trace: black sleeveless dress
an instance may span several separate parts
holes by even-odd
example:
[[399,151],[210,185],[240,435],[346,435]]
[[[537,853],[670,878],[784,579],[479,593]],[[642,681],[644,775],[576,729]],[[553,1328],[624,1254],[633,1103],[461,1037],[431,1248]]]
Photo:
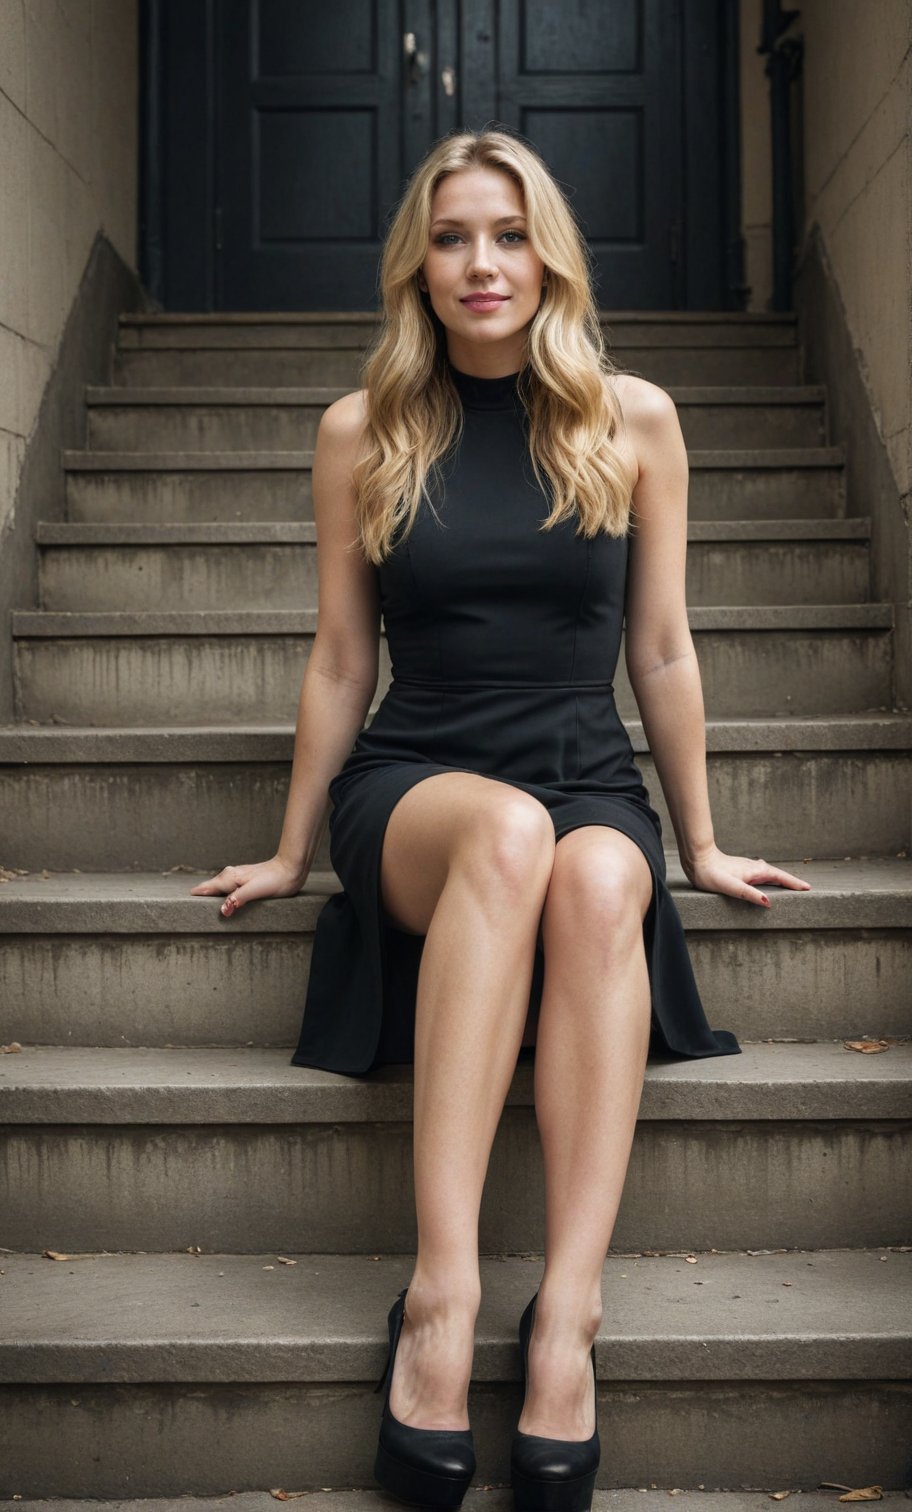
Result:
[[[528,454],[527,417],[517,390],[517,374],[483,379],[449,368],[464,407],[464,432],[427,485],[437,517],[424,499],[414,528],[377,570],[392,676],[388,689],[330,786],[330,861],[344,889],[329,896],[317,919],[300,1039],[290,1063],[358,1076],[384,1064],[413,1061],[416,982],[424,938],[391,927],[380,901],[380,860],[386,825],[395,804],[412,785],[439,771],[473,771],[512,785],[536,797],[551,814],[557,839],[578,826],[600,824],[619,830],[640,846],[653,874],[653,897],[643,926],[652,1000],[650,1054],[697,1058],[741,1052],[733,1032],[709,1028],[695,982],[680,917],[667,886],[661,829],[615,705],[612,683],[619,652],[624,610],[628,541],[601,534],[591,540],[575,533],[576,516],[545,533],[536,528],[550,511]],[[540,944],[536,948],[529,1007],[539,1007],[544,965]]]

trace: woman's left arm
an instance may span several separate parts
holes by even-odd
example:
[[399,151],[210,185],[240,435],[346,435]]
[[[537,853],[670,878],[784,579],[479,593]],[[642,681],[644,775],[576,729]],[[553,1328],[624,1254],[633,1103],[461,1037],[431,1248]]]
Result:
[[810,883],[762,860],[726,854],[715,843],[708,793],[704,705],[699,668],[687,616],[685,589],[688,470],[687,454],[675,404],[663,389],[641,379],[624,377],[622,404],[629,438],[636,454],[639,475],[634,490],[626,607],[625,653],[627,670],[675,832],[683,869],[694,887],[769,906],[769,899],[753,884],[765,882],[806,891]]

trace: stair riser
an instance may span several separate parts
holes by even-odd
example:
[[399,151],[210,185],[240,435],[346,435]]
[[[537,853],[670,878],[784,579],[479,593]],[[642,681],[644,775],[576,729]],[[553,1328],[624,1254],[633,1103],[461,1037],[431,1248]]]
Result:
[[[231,1494],[273,1485],[303,1490],[324,1487],[364,1487],[377,1496],[372,1470],[382,1400],[366,1385],[308,1385],[293,1382],[89,1385],[0,1388],[5,1430],[1,1495],[106,1498]],[[852,1486],[902,1487],[906,1482],[912,1392],[897,1382],[822,1381],[671,1383],[643,1380],[599,1385],[599,1423],[604,1446],[597,1488],[650,1486],[667,1488],[787,1486],[812,1491],[825,1479]],[[516,1382],[473,1384],[468,1397],[478,1464],[473,1486],[509,1486],[509,1444],[522,1403]],[[509,1505],[509,1489],[494,1493]]]
[[[314,516],[310,470],[272,470],[165,472],[122,471],[107,473],[72,471],[66,477],[68,518],[74,522],[127,523],[202,523],[239,520],[312,521]],[[690,469],[689,514],[694,519],[842,518],[845,514],[843,473],[839,467],[812,468]]]
[[[85,1383],[0,1388],[0,1496],[109,1498],[232,1494],[272,1486],[304,1490],[325,1487],[365,1487],[380,1502],[372,1472],[381,1407],[371,1383],[306,1385],[296,1381],[206,1382],[105,1384]],[[599,1385],[599,1424],[604,1446],[596,1487],[731,1488],[736,1494],[741,1486],[815,1489],[822,1480],[858,1487],[877,1483],[888,1489],[906,1485],[912,1390],[897,1381],[777,1381],[772,1373],[757,1382],[610,1381]],[[509,1445],[522,1402],[517,1381],[472,1383],[468,1397],[478,1464],[473,1486],[509,1486]],[[509,1489],[493,1493],[509,1505]],[[354,1499],[336,1495],[353,1512]]]
[[[115,725],[286,720],[295,717],[304,667],[313,637],[291,633],[284,635],[208,636],[20,637],[14,646],[18,717],[45,722],[55,718],[67,723]],[[844,714],[887,708],[891,705],[891,642],[888,630],[743,631],[695,631],[694,640],[701,669],[708,718]],[[618,707],[623,717],[637,717],[622,658],[616,681]],[[388,659],[385,641],[381,649],[381,665]],[[384,687],[389,675],[383,666]]]
[[[232,934],[232,924],[223,922],[226,936],[25,935],[0,937],[0,1041],[7,1043],[100,1046],[287,1046],[290,1052],[297,1041],[310,966],[313,931],[270,935],[264,918],[262,934]],[[912,937],[908,930],[779,930],[712,932],[689,928],[688,945],[709,1023],[731,1029],[742,1042],[770,1038],[853,1038],[908,1034],[908,983],[912,969]],[[216,918],[220,897],[204,905]],[[245,920],[257,918],[255,904]]]
[[[413,1253],[416,1247],[411,1122],[306,1124],[150,1124],[140,1112],[136,1124],[5,1125],[0,1144],[0,1178],[5,1244],[16,1250],[182,1250],[192,1245],[219,1252]],[[639,1121],[612,1243],[612,1250],[862,1246],[906,1242],[912,1217],[912,1191],[906,1178],[912,1149],[912,1124],[873,1119],[786,1120]],[[542,1252],[544,1245],[544,1193],[534,1108],[505,1108],[498,1128],[482,1201],[478,1243],[484,1253]]]
[[[314,446],[320,417],[326,404],[264,405],[182,405],[96,406],[88,407],[86,443],[90,449],[122,451],[307,450]],[[819,404],[730,404],[680,405],[678,412],[685,441],[691,447],[747,448],[813,446],[826,443],[823,407]]]
[[837,466],[792,468],[788,467],[722,468],[697,467],[692,464],[689,477],[688,514],[694,520],[809,518],[844,518],[846,513],[844,471]]
[[[328,350],[357,347],[362,349],[375,339],[379,329],[379,319],[339,319],[336,312],[328,312],[325,319],[251,321],[215,320],[210,316],[197,320],[182,315],[174,324],[154,318],[151,323],[124,322],[117,335],[120,350],[150,349],[165,350],[208,348],[218,349],[285,348],[306,351],[316,347]],[[654,319],[644,318],[641,312],[603,311],[598,316],[607,343],[639,344],[658,350],[694,347],[796,348],[796,320],[758,319],[727,313],[714,317],[712,313],[661,315]]]
[[[360,387],[363,352],[353,348],[296,350],[262,348],[237,352],[198,348],[179,350],[122,350],[115,358],[112,382],[133,387],[197,386],[319,386]],[[752,386],[793,385],[800,381],[796,347],[663,348],[609,344],[609,355],[617,367],[637,373],[660,386],[711,385],[733,384]]]
[[[310,544],[278,543],[272,544],[41,547],[39,559],[40,605],[47,610],[181,610],[191,603],[195,609],[297,609],[317,606],[316,548]],[[869,597],[869,568],[867,544],[814,542],[714,544],[692,542],[687,550],[687,601],[694,606],[861,602]]]
[[296,468],[290,471],[281,469],[189,471],[120,471],[108,473],[70,471],[66,476],[67,518],[73,522],[98,523],[197,523],[261,521],[314,521],[311,469]]
[[[85,871],[164,869],[183,864],[201,868],[272,855],[281,831],[290,764],[241,760],[237,763],[111,763],[8,766],[0,768],[0,830],[5,840],[0,863],[36,871],[78,868]],[[729,849],[775,861],[777,856],[841,859],[844,855],[893,855],[909,845],[909,812],[912,766],[905,751],[856,752],[829,751],[802,753],[709,753],[709,786],[716,834]],[[650,757],[636,758],[670,846],[674,836]],[[328,832],[325,825],[313,869],[329,868]]]

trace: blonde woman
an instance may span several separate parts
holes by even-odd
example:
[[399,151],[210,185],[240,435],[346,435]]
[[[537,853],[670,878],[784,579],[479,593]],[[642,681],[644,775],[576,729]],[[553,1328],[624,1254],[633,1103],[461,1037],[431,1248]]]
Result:
[[[554,178],[523,138],[498,130],[445,136],[415,171],[388,232],[382,260],[380,332],[362,369],[363,387],[326,408],[312,466],[319,566],[319,626],[303,680],[286,819],[274,858],[227,868],[193,893],[226,893],[225,918],[253,899],[299,892],[312,866],[329,794],[331,862],[344,887],[327,900],[317,922],[302,1030],[292,1062],[358,1076],[393,1061],[414,1062],[413,1150],[418,1243],[412,1278],[391,1308],[376,1480],[404,1501],[458,1508],[476,1467],[467,1403],[480,1292],[478,1217],[489,1153],[519,1057],[534,1053],[534,1097],[546,1182],[544,1273],[518,1327],[525,1397],[510,1449],[515,1508],[586,1512],[599,1463],[594,1343],[602,1318],[601,1276],[624,1184],[648,1051],[696,1058],[740,1052],[734,1033],[708,1028],[666,875],[660,827],[615,705],[612,684],[626,615],[625,659],[688,878],[694,887],[768,905],[758,883],[804,889],[807,883],[763,861],[726,854],[716,845],[708,802],[702,689],[685,607],[687,459],[674,403],[659,386],[616,369],[604,350],[582,234]],[[382,610],[393,678],[368,727],[364,725],[378,679]]]

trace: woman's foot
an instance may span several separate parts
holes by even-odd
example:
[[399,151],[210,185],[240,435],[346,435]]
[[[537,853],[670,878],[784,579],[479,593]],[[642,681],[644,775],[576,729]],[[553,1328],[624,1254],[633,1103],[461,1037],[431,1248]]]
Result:
[[424,1428],[465,1430],[470,1427],[467,1402],[474,1354],[474,1332],[479,1304],[474,1298],[436,1295],[413,1282],[409,1286],[405,1301],[405,1313],[391,1383],[389,1404],[392,1415],[407,1426]]
[[591,1349],[601,1324],[602,1310],[600,1301],[581,1317],[577,1304],[572,1312],[558,1303],[551,1303],[540,1291],[536,1302],[529,1346],[525,1401],[516,1427],[523,1433],[571,1441],[587,1441],[596,1430]]

